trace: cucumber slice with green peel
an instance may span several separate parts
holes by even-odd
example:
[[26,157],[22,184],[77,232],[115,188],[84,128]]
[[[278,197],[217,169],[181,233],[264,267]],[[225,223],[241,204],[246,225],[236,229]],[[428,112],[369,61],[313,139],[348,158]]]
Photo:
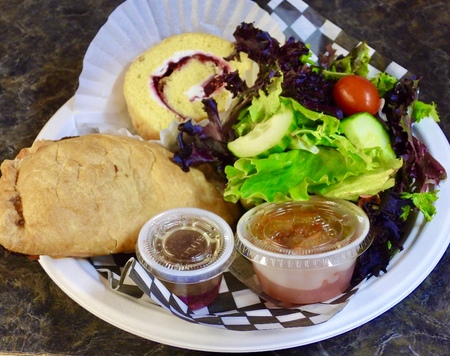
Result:
[[294,113],[290,110],[276,114],[266,121],[259,123],[247,134],[236,139],[228,144],[228,149],[236,156],[240,158],[249,157],[256,157],[273,153],[283,152],[289,145],[291,141],[291,137],[289,135],[296,127],[296,123]]
[[389,135],[385,128],[383,126],[375,117],[368,113],[359,113],[343,119],[340,123],[340,127],[341,131],[354,146],[361,149],[380,147],[383,151],[389,157],[395,158],[396,156],[392,148]]

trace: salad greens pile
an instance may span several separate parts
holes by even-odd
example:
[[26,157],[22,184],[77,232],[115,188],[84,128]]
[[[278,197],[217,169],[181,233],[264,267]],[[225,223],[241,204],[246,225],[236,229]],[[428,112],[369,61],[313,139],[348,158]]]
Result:
[[[292,37],[282,44],[265,32],[247,23],[243,23],[235,29],[235,53],[227,59],[237,59],[242,51],[260,67],[256,79],[250,87],[236,72],[224,74],[220,79],[234,96],[231,108],[221,117],[213,99],[203,99],[209,122],[203,126],[188,121],[179,125],[178,148],[173,159],[184,170],[207,163],[212,164],[227,183],[224,195],[225,200],[251,206],[265,201],[278,202],[290,200],[307,200],[311,194],[351,200],[363,208],[369,217],[374,241],[369,249],[361,256],[354,275],[354,281],[384,272],[392,256],[401,249],[405,236],[404,230],[410,213],[420,210],[429,221],[435,213],[433,203],[437,198],[435,187],[446,178],[445,168],[429,154],[426,146],[412,134],[413,124],[427,117],[440,121],[435,106],[417,100],[420,78],[398,79],[384,72],[369,79],[369,48],[363,42],[345,56],[336,56],[330,45],[315,64],[308,46]],[[388,138],[385,146],[362,146],[351,140],[343,123],[348,119],[333,99],[333,90],[338,79],[347,75],[366,76],[377,88],[384,105],[372,118]]]
[[[225,200],[237,202],[243,199],[248,204],[256,205],[265,201],[282,202],[289,200],[307,200],[310,194],[350,200],[357,200],[359,196],[372,196],[394,185],[395,181],[392,176],[402,165],[402,160],[390,154],[386,154],[380,147],[364,149],[356,147],[349,139],[340,132],[340,120],[332,116],[307,109],[294,99],[280,96],[281,90],[270,90],[268,96],[263,92],[252,100],[252,104],[241,113],[240,119],[234,127],[236,133],[245,138],[247,133],[258,128],[260,122],[266,122],[275,115],[288,111],[292,113],[296,123],[286,133],[287,139],[281,140],[282,146],[278,145],[260,153],[256,157],[240,158],[231,166],[224,167],[228,183],[224,194]],[[263,147],[268,143],[254,141],[247,144]],[[240,140],[238,139],[228,144],[229,148]],[[272,127],[269,131],[274,132],[279,127]],[[273,153],[274,149],[280,152]]]

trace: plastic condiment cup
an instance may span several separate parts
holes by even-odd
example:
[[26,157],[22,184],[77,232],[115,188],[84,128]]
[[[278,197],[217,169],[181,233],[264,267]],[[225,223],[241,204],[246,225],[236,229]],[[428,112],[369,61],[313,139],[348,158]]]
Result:
[[255,207],[244,214],[238,223],[236,237],[236,249],[251,261],[262,289],[267,295],[280,301],[295,304],[307,304],[326,301],[344,292],[349,286],[357,259],[370,245],[372,241],[368,233],[370,225],[367,216],[361,208],[350,202],[342,200],[333,200],[312,196],[308,201],[277,203],[264,203]]
[[193,310],[202,308],[213,302],[218,294],[223,272],[231,265],[234,257],[234,239],[233,232],[228,224],[219,216],[206,210],[195,208],[179,208],[166,211],[150,219],[142,228],[139,234],[136,249],[137,259],[152,275],[160,280],[171,292],[177,296]]

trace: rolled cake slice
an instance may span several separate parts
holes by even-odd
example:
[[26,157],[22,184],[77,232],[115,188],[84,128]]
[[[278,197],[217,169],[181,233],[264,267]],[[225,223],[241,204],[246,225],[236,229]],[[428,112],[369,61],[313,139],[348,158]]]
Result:
[[192,119],[198,122],[207,117],[201,99],[212,96],[217,102],[219,112],[224,111],[229,103],[231,95],[221,83],[215,83],[214,78],[221,74],[238,70],[241,76],[253,69],[253,62],[241,54],[242,61],[225,61],[224,58],[234,53],[234,47],[232,43],[214,35],[202,33],[185,33],[167,38],[135,59],[126,73],[124,87],[124,94],[133,125],[141,136],[146,139],[158,139],[161,130],[169,127],[170,123],[174,121],[182,122],[186,119]]

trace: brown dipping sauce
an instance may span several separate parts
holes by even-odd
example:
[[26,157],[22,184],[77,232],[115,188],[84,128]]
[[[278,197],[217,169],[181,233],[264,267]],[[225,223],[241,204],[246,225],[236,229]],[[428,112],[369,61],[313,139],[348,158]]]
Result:
[[165,239],[164,244],[164,249],[167,255],[167,258],[172,260],[175,262],[183,262],[198,261],[204,258],[204,253],[208,247],[208,243],[204,236],[199,232],[194,230],[187,229],[183,230],[177,230]]

